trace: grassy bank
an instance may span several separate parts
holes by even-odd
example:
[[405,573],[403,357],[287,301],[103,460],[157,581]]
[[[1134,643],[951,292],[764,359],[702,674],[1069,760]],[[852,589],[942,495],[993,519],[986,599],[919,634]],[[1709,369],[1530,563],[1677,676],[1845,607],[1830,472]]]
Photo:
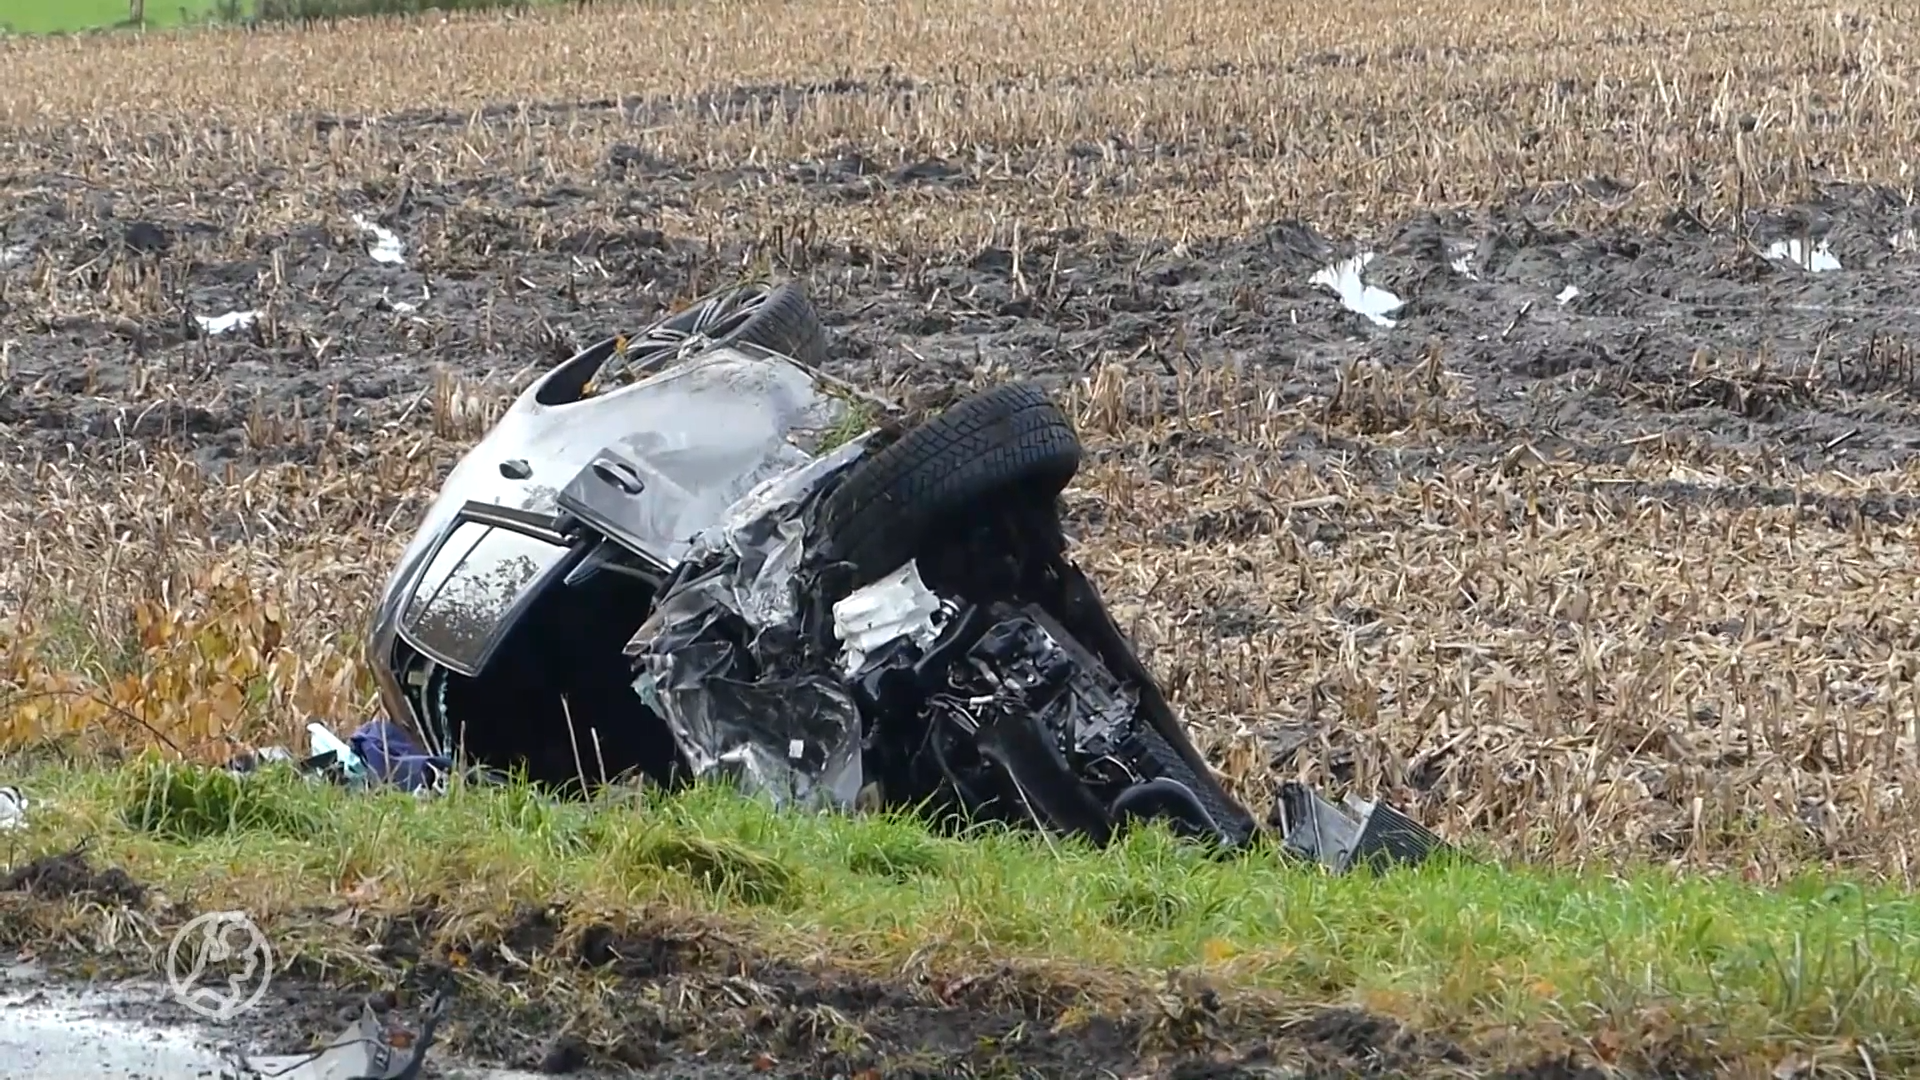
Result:
[[[217,21],[280,21],[310,18],[340,18],[413,13],[434,10],[475,10],[530,7],[561,0],[152,0],[145,9],[144,25],[152,30]],[[125,26],[131,22],[128,0],[11,0],[0,8],[0,28],[22,33],[80,32]]]
[[1158,833],[1141,833],[1106,853],[999,831],[963,840],[933,836],[908,819],[782,815],[717,790],[593,806],[550,804],[526,790],[461,789],[438,801],[396,794],[355,795],[272,775],[246,779],[141,764],[112,772],[36,767],[20,783],[35,801],[31,831],[15,842],[14,863],[90,838],[89,856],[196,908],[243,907],[295,952],[332,953],[339,943],[311,927],[313,905],[404,912],[435,898],[456,925],[494,925],[518,904],[563,899],[576,912],[623,912],[725,925],[770,954],[896,972],[911,961],[955,976],[1006,964],[1043,966],[1115,992],[1156,983],[1171,968],[1202,972],[1216,984],[1307,1005],[1353,1004],[1473,1043],[1564,1040],[1607,1057],[1682,1041],[1700,1053],[1756,1060],[1859,1040],[1882,1069],[1920,1061],[1920,903],[1897,893],[1809,877],[1776,890],[1643,869],[1618,875],[1558,873],[1461,861],[1382,876],[1334,878],[1261,857],[1214,862]]

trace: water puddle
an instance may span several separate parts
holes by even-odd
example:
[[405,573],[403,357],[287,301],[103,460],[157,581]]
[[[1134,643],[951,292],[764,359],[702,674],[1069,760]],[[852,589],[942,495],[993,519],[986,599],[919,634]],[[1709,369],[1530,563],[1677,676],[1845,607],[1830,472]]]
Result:
[[377,262],[393,265],[402,265],[405,261],[403,244],[393,232],[359,214],[355,214],[352,219],[355,225],[372,237],[373,241],[369,246],[369,256]]
[[249,326],[260,316],[258,311],[248,310],[246,311],[233,311],[217,316],[195,316],[195,320],[205,334],[215,336]]
[[1790,238],[1775,242],[1766,249],[1765,256],[1771,259],[1789,261],[1813,273],[1841,270],[1841,264],[1831,252],[1827,241],[1823,239],[1816,245],[1809,248],[1806,241],[1800,238]]
[[1376,257],[1374,252],[1361,252],[1350,258],[1342,260],[1315,273],[1310,279],[1310,284],[1326,287],[1336,292],[1347,309],[1363,315],[1380,326],[1393,327],[1397,321],[1387,316],[1402,306],[1404,301],[1390,291],[1367,284],[1362,280],[1362,270]]
[[[47,982],[29,965],[9,965],[0,975],[0,1060],[6,1063],[5,1075],[14,1080],[99,1080],[103,1077],[206,1078],[243,1076],[250,1080],[277,1075],[282,1080],[339,1080],[362,1073],[341,1053],[264,1056],[252,1059],[254,1070],[244,1071],[215,1043],[214,1032],[191,1025],[163,1024],[115,1017],[114,1011],[157,999],[165,988],[139,984],[117,989],[72,988]],[[477,1080],[534,1080],[535,1073],[467,1067],[429,1054],[429,1071],[437,1067],[439,1075]]]
[[1557,304],[1564,305],[1582,294],[1582,290],[1577,287],[1572,285],[1567,285],[1556,297]]

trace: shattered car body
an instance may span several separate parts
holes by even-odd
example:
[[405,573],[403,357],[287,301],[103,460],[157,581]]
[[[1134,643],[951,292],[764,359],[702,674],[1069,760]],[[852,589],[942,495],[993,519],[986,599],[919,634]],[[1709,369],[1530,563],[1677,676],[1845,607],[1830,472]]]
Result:
[[1131,820],[1148,816],[1233,849],[1247,844],[1259,826],[1212,774],[1089,581],[1066,556],[1057,499],[1080,465],[1073,428],[1038,388],[1018,383],[983,391],[902,432],[892,407],[822,376],[824,332],[794,285],[717,293],[634,339],[612,338],[585,349],[530,386],[453,471],[390,578],[375,617],[369,652],[390,717],[414,730],[429,754],[460,755],[549,784],[591,786],[636,771],[664,784],[717,776],[786,804],[843,809],[868,802],[923,809],[942,819],[1000,818],[1104,841]]

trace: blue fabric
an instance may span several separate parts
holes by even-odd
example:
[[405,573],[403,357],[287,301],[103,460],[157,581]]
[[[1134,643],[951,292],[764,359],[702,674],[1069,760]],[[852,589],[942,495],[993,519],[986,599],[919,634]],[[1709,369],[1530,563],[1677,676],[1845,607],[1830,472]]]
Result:
[[370,782],[389,784],[411,792],[429,787],[451,770],[451,759],[443,755],[429,755],[398,725],[384,718],[365,722],[346,740],[367,768]]

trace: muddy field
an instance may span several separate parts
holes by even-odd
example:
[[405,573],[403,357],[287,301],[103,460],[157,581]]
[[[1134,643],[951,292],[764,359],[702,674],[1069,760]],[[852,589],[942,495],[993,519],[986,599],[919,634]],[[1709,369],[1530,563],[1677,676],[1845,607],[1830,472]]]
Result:
[[[812,0],[771,15],[720,5],[692,19],[644,5],[326,30],[0,45],[15,80],[0,102],[0,519],[15,547],[0,571],[0,599],[42,595],[38,625],[98,638],[14,649],[22,681],[96,678],[72,659],[125,649],[130,600],[164,608],[183,641],[220,580],[286,620],[246,622],[271,691],[251,713],[218,663],[113,690],[120,713],[195,713],[195,746],[286,737],[293,712],[358,721],[372,699],[350,637],[421,505],[511,392],[572,351],[746,274],[799,278],[831,326],[833,373],[921,406],[1006,377],[1040,378],[1073,410],[1089,451],[1068,505],[1081,557],[1235,788],[1260,803],[1280,773],[1377,785],[1433,822],[1531,857],[1660,856],[1780,875],[1808,859],[1912,870],[1920,722],[1911,655],[1913,452],[1919,438],[1920,216],[1911,205],[1909,98],[1894,94],[1920,41],[1905,25],[1801,3],[1745,14],[1699,0],[1597,22],[1514,0],[1459,11],[1440,40],[1385,8],[1276,24],[1266,7],[1157,0],[1150,16],[1033,0],[1014,34],[993,2],[918,23],[847,0]],[[661,66],[620,45],[639,39],[700,62]],[[1145,50],[1137,28],[1157,21],[1189,32]],[[1315,762],[1286,757],[1317,729]]]
[[[8,353],[0,419],[8,438],[56,456],[134,441],[186,447],[212,468],[301,453],[301,441],[274,454],[246,430],[266,415],[357,434],[418,410],[439,375],[513,383],[595,339],[643,324],[669,301],[718,284],[747,263],[804,280],[834,332],[834,373],[880,389],[935,400],[985,369],[1062,384],[1118,360],[1143,376],[1234,366],[1282,408],[1333,398],[1351,364],[1405,374],[1431,355],[1470,389],[1469,403],[1489,424],[1485,438],[1435,442],[1394,463],[1411,469],[1498,451],[1518,440],[1590,461],[1624,457],[1645,436],[1764,456],[1801,469],[1888,469],[1920,447],[1920,372],[1910,340],[1920,325],[1920,215],[1893,190],[1833,185],[1816,202],[1756,214],[1743,237],[1676,211],[1662,229],[1576,233],[1553,223],[1569,202],[1607,198],[1607,184],[1530,194],[1478,210],[1431,212],[1383,224],[1370,236],[1321,236],[1309,223],[1278,221],[1254,235],[1177,240],[1063,229],[1025,234],[1021,246],[884,252],[850,239],[683,236],[620,221],[624,207],[669,205],[712,179],[669,161],[630,161],[614,145],[604,175],[569,177],[530,195],[523,180],[340,191],[350,214],[293,220],[274,232],[235,226],[269,178],[208,194],[163,190],[130,197],[55,173],[7,177],[0,324]],[[914,185],[964,189],[968,171],[935,160],[887,171],[851,151],[837,160],[788,162],[767,176],[826,203]],[[139,315],[72,314],[74,297],[104,298],[135,283],[154,300]],[[1289,452],[1308,462],[1349,449],[1303,441]]]
[[[32,602],[33,633],[0,644],[0,678],[93,708],[0,718],[21,739],[79,729],[120,751],[148,747],[166,717],[192,757],[303,738],[297,716],[356,723],[372,705],[354,638],[381,579],[443,471],[515,389],[573,351],[746,274],[800,279],[830,326],[833,373],[922,407],[1005,377],[1036,377],[1069,397],[1089,450],[1068,520],[1082,559],[1225,779],[1257,805],[1282,776],[1383,794],[1444,834],[1552,864],[1646,859],[1776,881],[1816,864],[1920,881],[1920,698],[1913,650],[1920,539],[1920,212],[1911,203],[1912,86],[1920,32],[1801,0],[1754,9],[1704,0],[1592,10],[1488,0],[1433,19],[1390,3],[1333,14],[1254,2],[1028,3],[1014,28],[998,0],[959,0],[928,19],[851,0],[811,0],[768,15],[749,5],[596,5],[593,12],[106,43],[0,44],[0,423],[0,604]],[[1460,1049],[1349,1011],[1220,1012],[1210,989],[1182,989],[1088,1032],[1050,1033],[1071,1003],[1008,972],[959,987],[815,969],[665,928],[580,950],[529,913],[512,944],[615,979],[630,1031],[584,1056],[663,1075],[941,1075],[1400,1076],[1473,1068]],[[461,1003],[458,1046],[521,1067],[580,1064],[545,1002]],[[279,1051],[329,1030],[368,987],[325,989],[306,971],[254,1036]],[[367,932],[430,971],[429,911]],[[208,626],[249,663],[183,651]],[[843,1020],[876,1040],[849,1052]],[[40,916],[8,908],[14,937]]]

